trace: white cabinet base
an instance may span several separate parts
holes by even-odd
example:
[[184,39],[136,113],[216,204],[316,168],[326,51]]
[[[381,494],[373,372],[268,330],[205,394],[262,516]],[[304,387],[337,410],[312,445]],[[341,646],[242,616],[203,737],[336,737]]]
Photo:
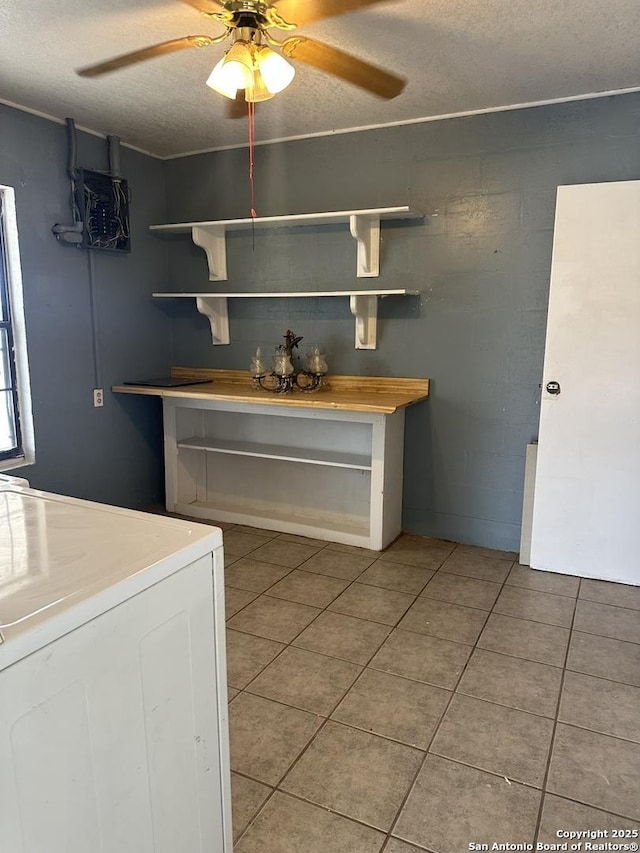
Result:
[[298,507],[282,507],[266,501],[256,501],[250,504],[241,500],[233,501],[224,496],[215,496],[208,502],[176,503],[174,512],[193,518],[239,524],[362,547],[372,548],[368,525],[366,521],[356,516],[347,517],[340,515],[322,514]]
[[354,411],[340,411],[164,397],[166,510],[201,519],[244,524],[382,551],[401,531],[404,408],[389,414]]

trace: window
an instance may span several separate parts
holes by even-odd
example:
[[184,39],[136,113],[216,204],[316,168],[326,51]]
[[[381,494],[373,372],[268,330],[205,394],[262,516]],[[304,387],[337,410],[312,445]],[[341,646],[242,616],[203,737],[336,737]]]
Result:
[[35,462],[32,415],[23,305],[21,271],[19,254],[14,191],[9,187],[0,185],[0,470],[15,468]]

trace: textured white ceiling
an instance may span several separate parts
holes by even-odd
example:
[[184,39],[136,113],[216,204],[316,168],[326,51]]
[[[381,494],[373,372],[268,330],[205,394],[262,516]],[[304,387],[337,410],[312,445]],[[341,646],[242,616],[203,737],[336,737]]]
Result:
[[[257,138],[265,140],[512,105],[523,104],[640,87],[640,0],[393,0],[370,9],[302,27],[302,32],[408,77],[410,83],[398,98],[388,102],[300,64],[293,85],[257,110]],[[0,0],[0,99],[61,118],[72,116],[80,126],[120,136],[124,142],[163,157],[246,142],[246,121],[226,119],[224,99],[207,88],[204,81],[225,48],[221,45],[191,50],[156,59],[98,79],[80,79],[73,70],[131,50],[184,35],[220,33],[219,27],[179,0]]]

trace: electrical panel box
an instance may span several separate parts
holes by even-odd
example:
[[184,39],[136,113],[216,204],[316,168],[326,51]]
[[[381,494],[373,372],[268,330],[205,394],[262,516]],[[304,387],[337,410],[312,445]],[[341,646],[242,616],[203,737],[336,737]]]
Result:
[[130,252],[129,199],[128,185],[126,180],[103,173],[80,168],[76,185],[77,203],[83,224],[81,248],[96,250],[123,252]]

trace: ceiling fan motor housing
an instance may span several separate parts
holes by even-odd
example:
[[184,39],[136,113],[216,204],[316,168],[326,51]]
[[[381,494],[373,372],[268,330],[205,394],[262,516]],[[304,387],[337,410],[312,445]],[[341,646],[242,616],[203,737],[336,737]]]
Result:
[[243,23],[242,25],[238,25],[233,31],[233,44],[240,41],[249,44],[260,45],[262,42],[262,31],[256,26],[251,24]]
[[233,2],[226,4],[228,11],[233,13],[233,18],[229,25],[233,29],[249,27],[261,29],[270,25],[267,13],[269,5],[261,2],[251,2],[251,0],[235,0]]

